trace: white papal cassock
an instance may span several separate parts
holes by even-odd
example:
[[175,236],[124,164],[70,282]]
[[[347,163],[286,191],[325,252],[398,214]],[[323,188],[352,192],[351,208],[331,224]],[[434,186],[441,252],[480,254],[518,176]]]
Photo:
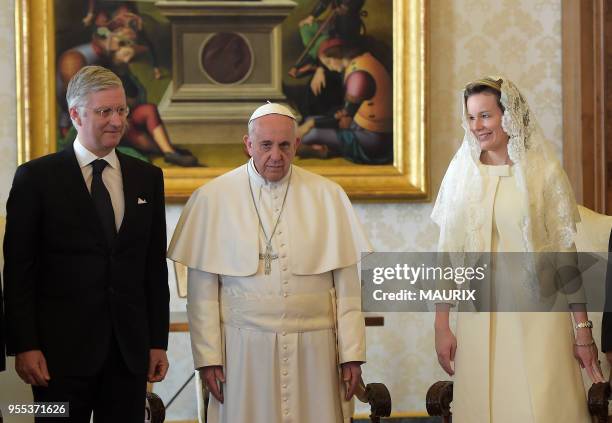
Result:
[[[189,267],[187,306],[195,368],[223,364],[226,378],[223,405],[210,397],[208,420],[212,423],[268,422],[325,423],[348,422],[352,414],[352,403],[343,401],[344,389],[339,379],[339,363],[365,360],[365,333],[357,266],[362,251],[370,251],[370,247],[345,193],[337,184],[295,166],[279,182],[267,182],[258,173],[251,162],[219,177],[197,190],[187,204],[179,221],[169,249],[168,257]],[[259,254],[265,252],[265,240],[253,202],[254,197],[265,231],[269,236],[279,215],[280,219],[272,240],[272,250],[278,257],[271,262],[271,274],[266,275]],[[287,191],[286,205],[281,207]]]

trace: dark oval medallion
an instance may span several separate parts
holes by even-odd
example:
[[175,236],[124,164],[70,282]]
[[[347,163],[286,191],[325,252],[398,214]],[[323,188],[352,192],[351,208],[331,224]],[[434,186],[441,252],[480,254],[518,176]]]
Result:
[[201,59],[202,68],[207,75],[215,82],[221,84],[229,84],[236,83],[246,78],[251,70],[253,62],[252,52],[246,40],[240,34],[223,32],[217,33],[210,37],[202,48]]

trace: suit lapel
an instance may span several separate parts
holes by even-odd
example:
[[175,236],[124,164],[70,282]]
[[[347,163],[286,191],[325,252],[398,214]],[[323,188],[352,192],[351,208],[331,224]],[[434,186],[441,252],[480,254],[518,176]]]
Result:
[[100,220],[85,182],[72,145],[72,143],[62,151],[63,159],[66,164],[60,168],[65,170],[63,187],[66,189],[67,196],[70,202],[74,204],[78,218],[102,241],[105,246],[106,243]]

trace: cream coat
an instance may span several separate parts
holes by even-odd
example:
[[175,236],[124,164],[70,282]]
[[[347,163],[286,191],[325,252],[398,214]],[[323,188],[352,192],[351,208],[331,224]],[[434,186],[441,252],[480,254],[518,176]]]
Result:
[[[453,421],[459,423],[571,423],[590,423],[579,366],[572,353],[574,338],[570,314],[557,312],[521,313],[497,313],[461,312],[457,318],[454,398],[452,405]],[[482,238],[486,240],[485,251],[525,251],[520,228],[527,208],[516,186],[511,169],[507,166],[484,166],[479,166],[486,186],[480,208],[484,214]],[[496,295],[530,295],[528,286],[519,282],[521,269],[494,268],[492,272]],[[584,302],[584,297],[577,295],[564,299],[570,302]]]

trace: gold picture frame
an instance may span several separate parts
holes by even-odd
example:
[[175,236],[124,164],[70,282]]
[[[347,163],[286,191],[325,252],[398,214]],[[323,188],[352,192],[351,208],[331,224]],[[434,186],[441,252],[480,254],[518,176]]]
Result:
[[[394,160],[390,165],[364,165],[347,167],[333,166],[308,166],[309,170],[330,178],[340,184],[352,199],[363,201],[426,201],[430,199],[427,116],[428,64],[426,0],[392,0],[393,14]],[[54,152],[56,143],[55,49],[54,0],[16,0],[15,16],[16,28],[17,107],[18,164]],[[169,201],[185,201],[196,188],[230,169],[221,167],[175,168],[164,169],[166,197]]]

